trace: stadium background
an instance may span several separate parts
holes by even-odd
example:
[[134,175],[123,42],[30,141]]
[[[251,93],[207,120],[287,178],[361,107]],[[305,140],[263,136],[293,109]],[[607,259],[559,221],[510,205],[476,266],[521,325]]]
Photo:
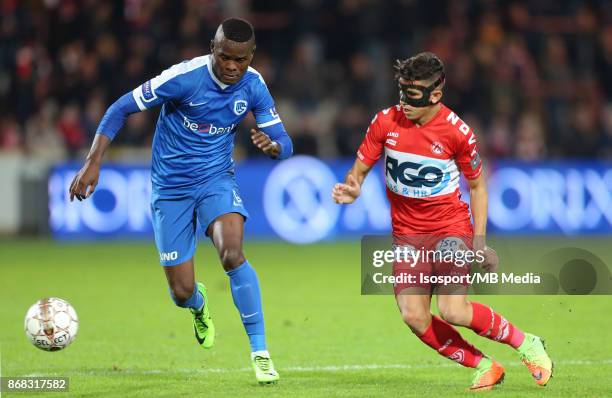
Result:
[[[226,16],[246,16],[256,27],[257,49],[253,66],[263,74],[299,156],[279,164],[262,157],[248,141],[249,118],[238,130],[235,155],[243,197],[253,217],[247,224],[246,253],[260,271],[272,345],[280,371],[289,377],[279,396],[325,394],[324,386],[333,372],[335,396],[405,392],[405,372],[410,372],[410,390],[416,394],[424,387],[460,389],[469,377],[428,352],[402,326],[391,298],[359,297],[359,236],[388,231],[389,221],[381,171],[368,178],[364,196],[352,207],[335,207],[329,196],[332,184],[343,177],[373,114],[397,102],[392,61],[425,50],[434,51],[446,62],[447,78],[444,100],[478,135],[480,149],[487,163],[491,195],[490,228],[503,260],[525,261],[520,254],[573,246],[589,250],[609,264],[612,258],[608,243],[612,227],[612,1],[353,1],[141,1],[1,0],[0,5],[0,289],[2,325],[0,348],[2,375],[47,374],[74,375],[74,392],[88,396],[141,393],[190,392],[180,381],[186,376],[215,395],[251,392],[244,369],[244,341],[226,283],[209,244],[203,240],[197,254],[198,273],[210,286],[222,330],[216,354],[205,359],[192,345],[188,321],[171,306],[156,259],[148,213],[150,143],[158,110],[132,115],[110,149],[97,193],[91,201],[68,204],[65,190],[90,145],[98,121],[113,100],[177,62],[206,53],[216,25]],[[606,395],[605,377],[589,386],[580,383],[581,376],[610,370],[612,346],[567,325],[585,318],[594,318],[590,330],[607,330],[609,321],[596,315],[610,309],[604,297],[534,297],[486,298],[510,317],[551,339],[561,366],[556,395]],[[49,294],[69,299],[80,313],[83,328],[75,346],[47,361],[22,338],[21,319],[30,303]],[[477,344],[510,362],[510,354],[479,339]],[[125,306],[135,289],[145,297],[147,306]],[[528,378],[508,393],[530,396]],[[228,391],[221,388],[220,376],[234,385]],[[295,350],[308,340],[309,350]],[[442,381],[432,374],[450,373]],[[142,321],[150,328],[143,336]],[[312,284],[321,289],[313,297]],[[534,311],[544,314],[534,321]],[[165,375],[152,381],[151,374]]]

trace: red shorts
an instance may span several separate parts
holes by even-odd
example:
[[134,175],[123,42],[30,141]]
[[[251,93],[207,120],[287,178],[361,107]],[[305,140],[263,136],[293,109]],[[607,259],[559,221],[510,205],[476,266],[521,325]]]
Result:
[[395,295],[400,294],[402,290],[408,288],[419,287],[431,292],[433,287],[445,285],[469,285],[468,278],[474,255],[472,251],[472,235],[462,235],[456,233],[447,235],[403,237],[400,239],[394,239],[395,248],[399,246],[406,255],[402,257],[402,262],[394,261],[393,276],[399,279],[394,284]]

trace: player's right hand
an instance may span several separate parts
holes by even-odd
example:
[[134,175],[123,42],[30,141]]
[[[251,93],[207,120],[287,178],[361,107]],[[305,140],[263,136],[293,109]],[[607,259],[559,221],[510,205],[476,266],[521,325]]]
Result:
[[338,204],[349,204],[354,202],[360,194],[360,185],[356,179],[351,173],[347,177],[346,183],[337,183],[334,187],[332,191],[332,197],[334,201]]
[[70,199],[71,203],[75,197],[80,201],[89,197],[92,195],[98,182],[100,167],[98,164],[87,162],[79,171],[74,178],[69,189]]

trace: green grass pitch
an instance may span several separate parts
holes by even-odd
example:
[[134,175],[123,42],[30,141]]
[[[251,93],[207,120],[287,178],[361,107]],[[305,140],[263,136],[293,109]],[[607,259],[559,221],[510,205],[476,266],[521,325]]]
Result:
[[[208,352],[200,348],[193,337],[190,313],[173,306],[153,243],[60,244],[42,240],[0,240],[0,348],[2,376],[70,376],[69,393],[45,393],[60,397],[269,397],[470,396],[464,392],[471,379],[471,371],[442,358],[415,338],[401,321],[392,296],[360,296],[359,242],[295,246],[283,243],[246,242],[245,253],[260,274],[269,347],[282,380],[275,386],[257,386],[250,368],[248,342],[232,302],[228,281],[209,243],[201,243],[196,257],[196,274],[209,288],[211,310],[218,330],[215,347]],[[556,363],[556,374],[547,388],[538,388],[511,349],[474,335],[470,330],[461,331],[469,340],[504,364],[507,370],[505,385],[490,394],[497,397],[600,397],[612,395],[612,357],[610,296],[485,296],[479,297],[524,330],[543,336]],[[64,351],[50,353],[37,350],[27,341],[23,331],[23,318],[29,305],[46,295],[68,299],[77,310],[81,324],[77,340]],[[571,245],[593,250],[609,265],[612,261],[609,239],[593,238],[569,241],[542,238],[511,240],[507,246],[518,250],[513,256],[500,251],[501,262],[537,247]],[[2,396],[24,397],[33,395],[3,392]]]

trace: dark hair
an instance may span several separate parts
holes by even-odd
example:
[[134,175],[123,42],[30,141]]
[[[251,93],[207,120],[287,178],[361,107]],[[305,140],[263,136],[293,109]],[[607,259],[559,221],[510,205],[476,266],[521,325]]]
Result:
[[444,81],[445,73],[444,65],[440,59],[433,53],[429,52],[422,52],[404,60],[397,60],[394,67],[396,71],[395,78],[397,79],[402,78],[411,81],[419,80],[426,81],[430,83],[440,80],[438,85]]
[[246,42],[254,38],[254,30],[252,25],[247,21],[243,19],[237,18],[230,18],[223,21],[221,25],[223,32],[225,38],[229,40],[242,43],[242,42]]

